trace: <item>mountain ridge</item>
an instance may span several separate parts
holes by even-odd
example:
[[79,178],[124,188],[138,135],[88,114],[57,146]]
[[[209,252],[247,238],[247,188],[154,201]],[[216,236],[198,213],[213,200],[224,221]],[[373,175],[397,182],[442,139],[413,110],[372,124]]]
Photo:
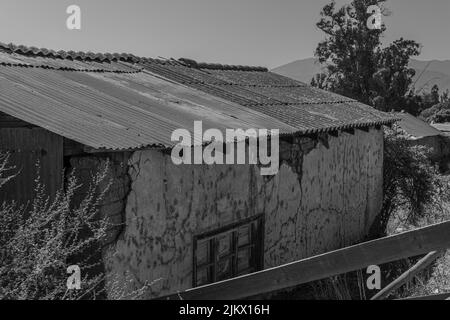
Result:
[[[421,60],[411,59],[410,66],[416,70],[416,74],[413,80],[416,82],[415,87],[417,91],[430,91],[432,86],[436,83],[438,85],[441,93],[446,90],[450,90],[450,60]],[[321,72],[323,67],[319,64],[315,58],[307,58],[305,59],[300,59],[275,68],[271,70],[272,72],[295,79],[301,82],[309,84],[314,75]]]

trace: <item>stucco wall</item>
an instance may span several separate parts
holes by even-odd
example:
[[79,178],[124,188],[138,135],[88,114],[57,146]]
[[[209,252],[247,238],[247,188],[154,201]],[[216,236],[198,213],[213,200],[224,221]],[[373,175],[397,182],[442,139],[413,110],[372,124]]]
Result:
[[113,153],[108,154],[74,157],[70,157],[70,166],[76,176],[81,187],[76,193],[75,203],[80,203],[84,198],[90,186],[93,182],[93,178],[96,174],[101,173],[107,165],[107,174],[98,187],[98,192],[107,190],[101,202],[99,209],[99,213],[101,217],[107,216],[110,225],[107,239],[104,241],[108,244],[115,243],[117,238],[121,233],[124,227],[125,213],[125,209],[130,183],[128,173],[128,165],[129,153]]
[[369,133],[357,130],[354,135],[342,133],[337,138],[329,137],[319,142],[306,138],[295,139],[292,143],[283,142],[280,147],[281,163],[279,174],[271,178],[260,176],[258,166],[243,165],[227,166],[186,165],[174,166],[169,155],[153,150],[135,152],[129,159],[131,186],[126,205],[125,218],[126,226],[115,246],[111,247],[105,257],[107,269],[113,274],[123,275],[126,271],[131,274],[134,281],[126,283],[132,287],[157,280],[151,287],[151,297],[169,294],[192,287],[193,252],[192,245],[193,235],[218,228],[257,214],[265,214],[264,268],[271,267],[345,246],[362,240],[367,233],[374,218],[381,208],[382,189],[383,135],[381,130],[371,129]]

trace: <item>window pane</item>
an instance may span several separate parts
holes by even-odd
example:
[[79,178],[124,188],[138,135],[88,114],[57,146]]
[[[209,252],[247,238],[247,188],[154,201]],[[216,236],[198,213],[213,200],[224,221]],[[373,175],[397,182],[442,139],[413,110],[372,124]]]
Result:
[[226,233],[228,234],[221,235],[217,237],[217,248],[218,252],[217,253],[219,258],[230,254],[231,252],[231,241],[232,237],[231,236],[232,234],[230,233]]
[[246,249],[241,250],[238,252],[237,261],[237,265],[238,273],[251,267],[251,249],[249,248]]
[[244,226],[246,227],[242,227],[239,229],[238,240],[238,246],[242,246],[246,245],[250,243],[250,226]]
[[235,224],[227,229],[223,228],[218,232],[214,234],[211,231],[203,235],[203,239],[194,238],[196,245],[194,267],[195,278],[193,279],[195,286],[199,286],[211,283],[215,281],[220,281],[260,270],[260,256],[257,256],[261,250],[262,240],[260,233],[262,230],[262,220],[256,219],[251,222],[244,224],[237,225]]
[[211,268],[208,267],[204,268],[198,269],[197,274],[196,285],[199,286],[205,285],[210,283],[211,282],[210,273],[210,269]]
[[217,264],[217,268],[216,272],[217,276],[217,281],[225,280],[226,279],[230,278],[232,276],[231,269],[232,264],[231,263],[231,259],[226,259],[228,260],[221,261]]
[[197,266],[200,266],[206,264],[210,262],[210,242],[209,240],[205,240],[205,241],[198,242],[197,247]]

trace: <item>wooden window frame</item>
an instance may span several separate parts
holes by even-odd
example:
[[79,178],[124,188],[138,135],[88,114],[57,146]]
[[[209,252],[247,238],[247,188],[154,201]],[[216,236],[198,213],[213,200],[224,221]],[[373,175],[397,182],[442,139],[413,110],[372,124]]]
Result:
[[[193,287],[205,285],[251,273],[259,271],[263,269],[264,251],[263,252],[264,242],[264,215],[259,215],[207,232],[195,235],[194,234],[193,245]],[[230,254],[219,257],[218,251],[217,238],[231,234]],[[208,259],[204,264],[198,265],[197,261],[198,243],[209,241],[207,252],[209,252]],[[238,255],[241,251],[250,249],[250,257],[249,268],[242,270],[238,270]],[[231,262],[229,277],[218,279],[218,265],[227,261]],[[247,226],[250,227],[249,242],[243,245],[239,245],[239,229]],[[207,282],[199,285],[197,280],[198,270],[208,269]]]

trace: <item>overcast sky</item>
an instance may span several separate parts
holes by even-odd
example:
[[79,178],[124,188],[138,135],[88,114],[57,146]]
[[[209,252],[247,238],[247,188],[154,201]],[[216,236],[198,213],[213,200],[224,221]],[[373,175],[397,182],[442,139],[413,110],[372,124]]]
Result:
[[[324,37],[315,25],[319,18],[320,9],[330,0],[120,0],[0,0],[0,41],[56,49],[102,52],[127,52],[142,56],[157,57],[192,58],[199,61],[233,64],[260,65],[272,68],[299,59],[311,57],[317,44]],[[450,59],[450,0],[388,0],[388,6],[393,14],[384,21],[388,27],[385,43],[403,36],[420,42],[424,47],[420,59]],[[70,32],[66,27],[66,8],[73,4],[80,6],[82,13],[82,30]],[[343,0],[337,0],[338,4],[350,2]]]

